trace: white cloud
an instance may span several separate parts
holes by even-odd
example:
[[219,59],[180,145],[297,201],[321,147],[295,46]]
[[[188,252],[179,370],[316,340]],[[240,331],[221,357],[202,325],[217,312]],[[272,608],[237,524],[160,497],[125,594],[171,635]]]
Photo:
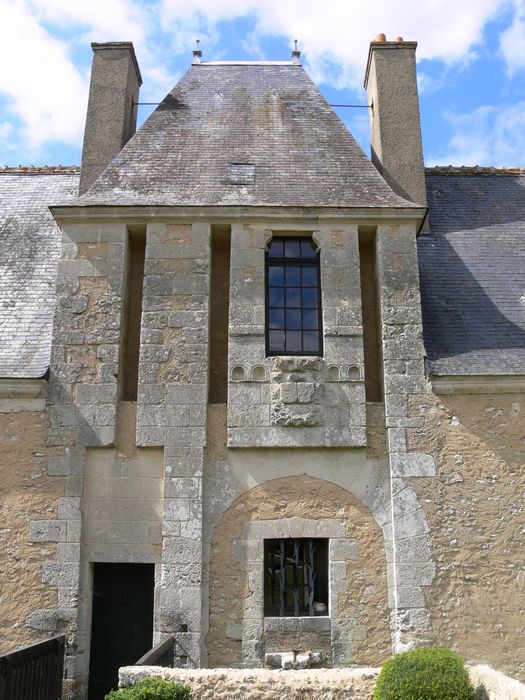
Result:
[[0,141],[2,141],[6,140],[12,135],[14,128],[12,124],[8,122],[2,122],[4,123],[0,123]]
[[8,108],[20,121],[21,137],[27,147],[36,149],[45,141],[59,140],[68,143],[76,142],[81,137],[87,90],[87,77],[74,67],[65,42],[52,37],[38,23],[32,15],[27,4],[21,1],[0,0],[0,64],[4,68],[0,72],[0,92],[7,96]]
[[38,21],[52,23],[55,27],[65,29],[76,28],[77,36],[80,29],[83,29],[84,33],[80,40],[85,43],[93,41],[99,42],[114,41],[132,41],[137,51],[148,53],[147,47],[148,43],[147,38],[149,32],[153,30],[153,19],[147,11],[131,0],[52,0],[26,0],[33,16]]
[[131,0],[30,0],[0,0],[0,64],[4,67],[0,74],[0,93],[6,97],[7,109],[16,120],[9,136],[13,143],[22,142],[21,149],[25,154],[38,159],[40,148],[51,142],[80,145],[83,132],[89,81],[89,66],[75,66],[73,55],[77,46],[88,47],[90,41],[109,41],[130,40],[134,42],[144,75],[149,80],[144,93],[147,98],[169,89],[172,81],[167,71],[158,67],[164,65],[156,42],[150,42],[150,36],[154,33],[155,13],[152,3],[143,7]]
[[512,76],[518,71],[525,68],[525,0],[513,0],[514,12],[512,24],[500,34],[500,50],[506,63],[508,73]]
[[[1,121],[6,124],[13,115],[11,128],[2,127],[2,140],[22,138],[26,149],[35,151],[51,142],[77,145],[81,143],[89,77],[89,65],[75,65],[74,56],[91,41],[130,40],[134,43],[145,82],[141,97],[145,101],[161,99],[179,77],[171,69],[174,55],[189,54],[196,38],[200,37],[205,58],[222,58],[229,46],[229,38],[221,33],[220,21],[251,17],[248,35],[239,39],[245,50],[251,49],[254,58],[263,58],[264,38],[270,36],[286,37],[291,48],[294,37],[298,39],[308,71],[315,81],[339,88],[361,89],[369,41],[379,32],[385,32],[390,40],[400,34],[407,40],[418,40],[418,58],[439,59],[454,67],[473,58],[480,49],[484,28],[491,19],[507,17],[510,24],[502,33],[500,49],[511,74],[525,67],[525,0],[427,0],[416,3],[412,0],[334,0],[322,3],[317,0],[187,0],[183,3],[178,0],[0,0],[0,94],[5,97],[8,107]],[[449,149],[451,155],[466,151],[459,141],[464,130],[460,115],[455,115],[456,142]],[[420,74],[422,94],[440,89],[443,83]],[[495,113],[484,121],[496,125]]]
[[452,136],[449,141],[447,150],[436,155],[431,154],[427,165],[478,165],[511,166],[516,165],[516,158],[521,158],[525,150],[525,100],[502,108],[486,105],[465,113],[460,113],[449,111],[442,115],[452,128]]
[[[355,87],[362,82],[369,41],[379,32],[385,32],[390,39],[400,34],[407,40],[419,40],[418,58],[439,59],[449,63],[463,61],[472,56],[473,48],[482,38],[482,33],[486,23],[506,7],[509,0],[464,0],[459,3],[454,0],[428,0],[416,3],[411,0],[374,0],[337,0],[321,3],[317,0],[243,0],[188,0],[183,4],[176,0],[162,0],[162,19],[166,28],[177,27],[182,31],[197,31],[200,25],[209,36],[219,21],[250,15],[256,18],[255,36],[270,34],[288,37],[290,44],[294,38],[298,38],[312,72],[326,83],[340,87],[343,80],[345,85]],[[334,77],[333,64],[338,64],[341,68]]]
[[417,75],[418,92],[420,96],[432,94],[441,89],[445,86],[447,81],[445,72],[438,77],[431,76],[421,70],[418,70]]

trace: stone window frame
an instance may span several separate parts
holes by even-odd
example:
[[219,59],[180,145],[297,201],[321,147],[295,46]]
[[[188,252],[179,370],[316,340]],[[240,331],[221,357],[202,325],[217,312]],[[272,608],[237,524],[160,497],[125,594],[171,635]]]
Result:
[[[319,242],[314,232],[286,231],[280,231],[266,230],[264,269],[265,326],[265,357],[286,356],[303,356],[324,357],[323,303],[321,279],[321,259]],[[284,349],[275,351],[270,349],[269,297],[269,275],[268,271],[272,260],[269,255],[269,250],[275,239],[285,239],[308,240],[316,250],[315,258],[301,257],[290,259],[283,257],[274,260],[281,260],[282,266],[313,267],[317,272],[317,287],[316,285],[318,303],[317,309],[317,328],[318,340],[316,350],[304,350],[296,351]],[[302,327],[296,330],[303,332],[304,328]],[[301,313],[304,307],[300,306]]]
[[[333,663],[337,665],[339,652],[344,656],[346,630],[339,623],[339,594],[347,592],[349,584],[347,576],[346,561],[347,534],[345,521],[336,519],[308,519],[297,517],[283,519],[246,521],[242,539],[233,541],[232,546],[233,559],[238,561],[242,570],[247,574],[249,594],[243,601],[242,640],[242,663],[247,666],[260,666],[263,662],[263,643],[264,631],[323,631],[329,625],[332,642]],[[328,612],[327,616],[301,617],[264,617],[264,539],[281,539],[282,538],[328,538]]]

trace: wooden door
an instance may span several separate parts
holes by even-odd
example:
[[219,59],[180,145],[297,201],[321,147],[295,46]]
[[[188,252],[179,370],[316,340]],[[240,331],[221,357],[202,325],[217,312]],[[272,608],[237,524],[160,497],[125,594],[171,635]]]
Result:
[[154,564],[116,564],[94,563],[94,570],[90,665],[88,700],[103,700],[106,693],[118,686],[118,670],[120,666],[131,665],[152,647],[153,617]]

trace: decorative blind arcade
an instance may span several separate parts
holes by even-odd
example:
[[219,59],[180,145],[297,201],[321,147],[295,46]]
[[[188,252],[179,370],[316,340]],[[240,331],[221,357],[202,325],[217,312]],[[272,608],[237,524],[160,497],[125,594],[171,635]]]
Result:
[[270,244],[266,256],[266,309],[267,355],[322,355],[322,345],[319,256],[310,237],[275,237]]

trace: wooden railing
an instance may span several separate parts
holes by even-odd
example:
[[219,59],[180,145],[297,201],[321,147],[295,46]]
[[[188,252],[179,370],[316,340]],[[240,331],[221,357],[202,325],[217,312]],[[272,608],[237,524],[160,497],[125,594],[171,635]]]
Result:
[[0,656],[0,699],[5,700],[61,700],[62,694],[62,683],[64,663],[65,637],[60,636]]
[[133,665],[142,666],[146,665],[151,666],[174,667],[175,641],[175,637],[172,636],[151,649]]

